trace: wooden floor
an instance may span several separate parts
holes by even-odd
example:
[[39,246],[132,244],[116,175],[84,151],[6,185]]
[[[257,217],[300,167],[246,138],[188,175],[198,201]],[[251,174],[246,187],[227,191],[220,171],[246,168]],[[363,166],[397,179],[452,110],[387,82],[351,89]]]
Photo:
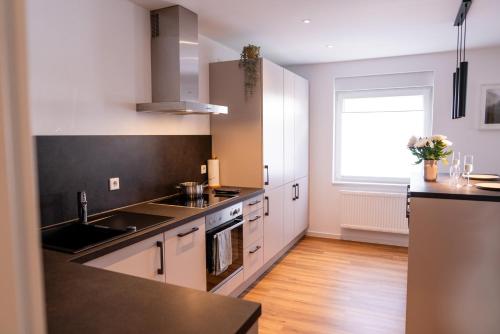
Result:
[[248,290],[243,298],[262,304],[263,313],[259,321],[259,333],[322,333],[335,334],[339,333],[362,334],[403,334],[405,322],[406,284],[407,268],[407,248],[306,237],[301,241],[259,281]]

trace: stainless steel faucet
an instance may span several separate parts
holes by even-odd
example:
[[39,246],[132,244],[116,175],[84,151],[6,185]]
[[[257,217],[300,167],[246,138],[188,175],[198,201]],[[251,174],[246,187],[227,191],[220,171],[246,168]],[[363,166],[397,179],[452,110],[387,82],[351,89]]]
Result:
[[86,192],[82,191],[77,193],[78,203],[78,214],[79,222],[84,224],[88,224],[88,219],[87,200]]

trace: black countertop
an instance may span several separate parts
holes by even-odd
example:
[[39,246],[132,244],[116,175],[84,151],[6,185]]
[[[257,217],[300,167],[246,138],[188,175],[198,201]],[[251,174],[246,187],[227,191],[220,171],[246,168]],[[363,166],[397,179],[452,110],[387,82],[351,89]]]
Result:
[[[463,186],[459,188],[449,185],[449,176],[439,174],[437,182],[425,182],[422,175],[418,175],[412,176],[410,186],[410,197],[433,198],[449,199],[460,200],[489,201],[500,202],[500,192],[479,189],[474,186],[470,187]],[[491,181],[477,181],[471,180],[470,182],[473,184],[485,182],[493,182]],[[466,180],[462,180],[465,185]]]
[[164,206],[152,204],[141,204],[120,210],[127,211],[176,217],[174,219],[147,229],[104,244],[79,254],[66,254],[44,249],[45,294],[48,329],[49,333],[205,333],[245,333],[257,320],[261,313],[260,304],[181,287],[85,266],[80,264],[179,226],[228,206],[263,193],[263,189],[241,188],[241,195],[210,207],[201,209]]

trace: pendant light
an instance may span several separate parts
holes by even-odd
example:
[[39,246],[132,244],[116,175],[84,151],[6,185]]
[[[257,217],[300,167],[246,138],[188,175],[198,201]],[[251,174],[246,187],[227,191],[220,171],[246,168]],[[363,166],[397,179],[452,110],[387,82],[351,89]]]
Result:
[[466,60],[465,48],[467,29],[467,15],[473,0],[463,0],[456,17],[454,24],[457,28],[457,41],[456,64],[456,70],[453,74],[453,90],[452,113],[452,119],[455,119],[465,117],[466,113],[467,78],[468,72],[468,63]]

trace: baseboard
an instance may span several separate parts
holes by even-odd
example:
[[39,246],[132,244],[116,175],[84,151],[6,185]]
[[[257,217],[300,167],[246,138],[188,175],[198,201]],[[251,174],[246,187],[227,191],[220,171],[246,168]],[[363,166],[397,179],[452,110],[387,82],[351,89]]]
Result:
[[321,238],[334,239],[341,239],[341,235],[339,234],[328,233],[311,231],[307,231],[306,235],[308,236]]
[[342,232],[341,239],[345,240],[370,243],[388,245],[399,246],[404,247],[408,247],[408,242],[409,236],[406,234],[402,234],[388,233],[368,231],[359,230],[343,229]]
[[307,236],[330,239],[341,240],[346,240],[351,241],[371,243],[397,246],[408,247],[408,235],[400,234],[378,232],[346,229],[342,229],[342,234],[337,234],[313,231],[308,231],[306,234]]

